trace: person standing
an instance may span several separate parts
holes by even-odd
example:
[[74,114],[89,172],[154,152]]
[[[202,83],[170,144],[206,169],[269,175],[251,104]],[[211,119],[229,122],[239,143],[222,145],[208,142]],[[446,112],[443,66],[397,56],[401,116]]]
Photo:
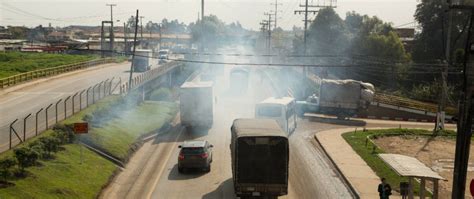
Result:
[[386,184],[386,180],[387,179],[383,178],[382,177],[381,182],[378,186],[378,190],[380,198],[381,199],[389,199],[389,197],[392,193],[391,192],[391,187],[387,182]]

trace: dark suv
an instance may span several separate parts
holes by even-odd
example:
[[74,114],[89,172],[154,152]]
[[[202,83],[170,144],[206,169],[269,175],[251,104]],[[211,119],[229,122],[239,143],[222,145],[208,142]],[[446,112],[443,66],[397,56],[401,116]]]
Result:
[[178,159],[178,170],[181,174],[185,168],[196,168],[205,169],[208,173],[211,169],[212,155],[212,149],[213,145],[212,145],[207,141],[186,141],[178,147],[181,148]]

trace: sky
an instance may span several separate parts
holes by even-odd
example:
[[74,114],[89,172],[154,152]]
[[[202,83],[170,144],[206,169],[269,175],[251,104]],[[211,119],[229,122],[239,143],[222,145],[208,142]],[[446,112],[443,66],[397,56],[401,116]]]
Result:
[[[118,4],[113,8],[114,20],[120,20],[119,24],[123,24],[131,15],[135,15],[136,9],[139,9],[140,15],[145,17],[144,22],[152,21],[157,22],[164,18],[171,19],[177,19],[187,24],[196,20],[201,8],[201,0],[108,0],[0,0],[0,25],[22,25],[30,27],[41,25],[47,26],[50,22],[52,26],[85,25],[100,25],[101,20],[110,20],[110,8],[105,5],[109,3]],[[348,11],[353,11],[371,16],[376,16],[387,22],[391,22],[394,26],[413,27],[414,18],[413,17],[419,0],[338,0],[335,10],[343,19]],[[227,23],[239,21],[246,28],[256,30],[260,28],[259,22],[267,18],[263,13],[275,10],[275,0],[205,0],[205,15],[213,14]],[[304,4],[304,0],[279,0],[277,25],[288,30],[294,26],[302,27],[304,15],[295,15],[293,10],[301,10],[300,4]],[[329,5],[331,0],[308,0],[310,5]],[[311,18],[315,18],[310,13]]]

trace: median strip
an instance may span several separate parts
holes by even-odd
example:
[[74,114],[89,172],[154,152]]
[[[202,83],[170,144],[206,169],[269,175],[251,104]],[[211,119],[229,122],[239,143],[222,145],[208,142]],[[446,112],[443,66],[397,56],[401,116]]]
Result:
[[[24,173],[19,176],[21,167],[13,165],[3,169],[0,164],[0,175],[2,170],[10,173],[0,180],[0,198],[95,198],[102,189],[110,180],[117,171],[117,165],[97,154],[98,150],[102,153],[109,155],[119,162],[126,162],[130,154],[137,148],[142,137],[163,128],[174,116],[177,110],[175,102],[147,101],[139,104],[139,93],[130,93],[127,97],[123,98],[119,96],[110,96],[87,108],[57,125],[53,130],[49,130],[19,145],[16,149],[23,148],[34,153],[39,148],[31,143],[58,134],[65,137],[72,136],[68,142],[61,145],[57,152],[53,152],[51,158],[39,159],[29,166],[24,167]],[[80,158],[81,145],[76,143],[72,131],[72,123],[87,121],[91,126],[87,135],[82,135],[81,141],[96,148],[95,153],[83,147],[83,161],[82,165]],[[18,156],[11,150],[0,154],[0,162],[5,159],[13,159]]]

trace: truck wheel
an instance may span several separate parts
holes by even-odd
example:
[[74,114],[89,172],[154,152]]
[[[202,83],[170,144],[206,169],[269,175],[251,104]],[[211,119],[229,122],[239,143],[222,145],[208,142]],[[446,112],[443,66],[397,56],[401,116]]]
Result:
[[210,163],[206,169],[206,172],[210,172],[211,170],[211,166]]

